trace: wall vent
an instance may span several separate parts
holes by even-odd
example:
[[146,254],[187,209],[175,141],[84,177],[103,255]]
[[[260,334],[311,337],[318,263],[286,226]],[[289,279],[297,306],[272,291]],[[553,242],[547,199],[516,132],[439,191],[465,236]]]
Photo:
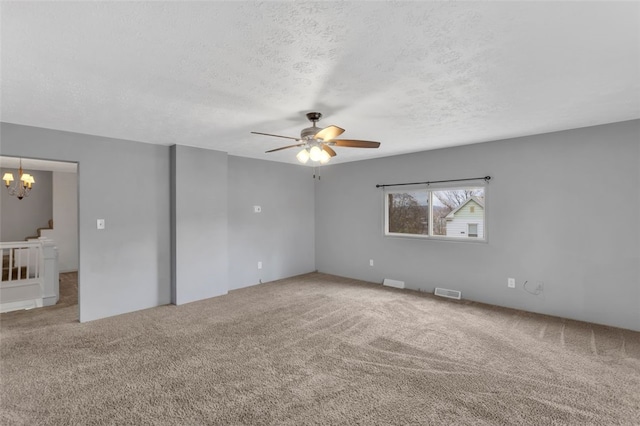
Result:
[[435,288],[434,294],[438,296],[455,299],[460,300],[461,298],[461,292],[456,290],[445,289],[441,288]]
[[404,289],[405,287],[405,283],[402,281],[395,280],[391,279],[384,279],[383,284],[385,286],[393,287],[395,288]]

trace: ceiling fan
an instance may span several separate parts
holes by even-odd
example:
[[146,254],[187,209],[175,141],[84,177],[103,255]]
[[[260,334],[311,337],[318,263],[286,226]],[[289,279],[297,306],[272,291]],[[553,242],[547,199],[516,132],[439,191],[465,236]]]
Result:
[[310,159],[315,162],[326,163],[333,157],[337,155],[331,146],[361,148],[379,148],[380,142],[358,140],[334,139],[342,134],[345,130],[339,127],[333,125],[323,128],[316,127],[316,124],[323,115],[318,112],[310,112],[305,115],[312,122],[312,126],[304,129],[301,132],[300,138],[257,132],[250,132],[253,134],[263,135],[295,140],[298,143],[266,151],[268,153],[296,147],[304,147],[296,156],[299,161],[304,164]]

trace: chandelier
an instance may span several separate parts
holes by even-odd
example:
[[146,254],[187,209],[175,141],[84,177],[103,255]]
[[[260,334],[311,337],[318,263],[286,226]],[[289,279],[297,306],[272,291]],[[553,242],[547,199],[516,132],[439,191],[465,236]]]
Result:
[[34,177],[27,173],[23,173],[22,164],[22,160],[20,159],[19,173],[20,179],[11,186],[11,182],[14,182],[14,178],[12,173],[8,172],[4,174],[2,180],[4,180],[6,188],[11,196],[15,196],[20,200],[23,198],[28,196],[35,182]]

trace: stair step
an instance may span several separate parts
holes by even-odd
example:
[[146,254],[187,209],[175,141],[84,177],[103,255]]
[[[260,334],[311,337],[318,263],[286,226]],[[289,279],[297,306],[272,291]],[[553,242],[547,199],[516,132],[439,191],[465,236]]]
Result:
[[30,236],[26,238],[25,237],[25,241],[29,241],[31,239],[37,239],[42,236],[42,231],[47,230],[52,230],[53,228],[53,219],[50,219],[48,222],[48,227],[42,227],[37,229],[37,236]]

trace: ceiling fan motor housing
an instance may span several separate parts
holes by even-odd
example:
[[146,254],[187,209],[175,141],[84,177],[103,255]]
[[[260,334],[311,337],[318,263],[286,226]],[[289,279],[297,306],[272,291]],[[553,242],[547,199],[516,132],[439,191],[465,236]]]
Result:
[[305,140],[312,139],[314,135],[318,133],[318,132],[322,129],[318,127],[314,126],[306,128],[301,131],[301,139]]

